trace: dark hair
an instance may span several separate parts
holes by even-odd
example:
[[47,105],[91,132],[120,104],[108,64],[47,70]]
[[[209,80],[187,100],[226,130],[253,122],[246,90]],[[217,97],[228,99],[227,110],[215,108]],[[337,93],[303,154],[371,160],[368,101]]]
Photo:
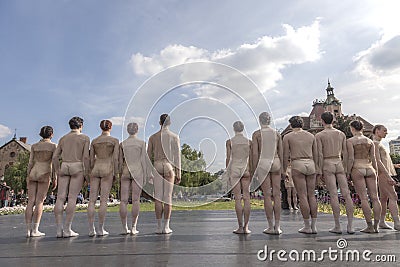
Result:
[[70,130],[71,129],[79,129],[82,125],[83,127],[83,119],[79,117],[76,116],[72,118],[69,121]]
[[380,129],[386,126],[382,125],[378,124],[379,125],[375,125],[372,130],[372,133],[375,134],[376,132],[376,130],[382,130]]
[[137,133],[138,131],[138,124],[134,122],[130,123],[127,126],[127,132],[131,135],[133,135]]
[[240,121],[236,121],[235,123],[234,121],[233,128],[235,132],[242,132],[244,129],[244,124]]
[[321,115],[321,119],[327,124],[332,124],[334,117],[332,113],[328,111],[324,112]]
[[302,128],[303,126],[303,119],[299,116],[292,116],[289,120],[289,122],[292,128]]
[[111,130],[112,126],[112,122],[109,120],[102,120],[100,123],[100,128],[104,131],[106,131]]
[[169,115],[167,114],[162,114],[160,117],[160,125],[163,126],[167,126],[171,124]]
[[50,126],[43,126],[40,131],[39,135],[43,138],[45,139],[50,138],[53,133],[53,128]]
[[352,122],[351,120],[350,126],[354,128],[355,130],[359,131],[363,130],[364,125],[363,124],[361,121],[357,120],[353,120]]
[[270,115],[266,112],[262,112],[259,116],[259,121],[261,125],[269,125],[271,120],[271,119]]

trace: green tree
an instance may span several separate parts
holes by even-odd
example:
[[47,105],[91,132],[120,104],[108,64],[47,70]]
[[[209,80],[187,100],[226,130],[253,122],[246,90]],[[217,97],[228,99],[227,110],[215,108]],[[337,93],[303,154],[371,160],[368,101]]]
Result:
[[29,161],[30,153],[28,152],[23,152],[18,155],[18,160],[5,171],[4,178],[8,186],[9,186],[16,192],[21,191],[22,188],[26,193],[27,186],[26,184],[27,172],[27,168]]
[[334,127],[346,134],[346,138],[351,138],[352,136],[352,134],[350,130],[350,124],[352,120],[349,117],[345,116],[338,116],[337,115],[336,120],[334,123]]
[[392,154],[390,155],[393,163],[396,164],[400,164],[400,155],[396,154]]
[[187,144],[183,144],[181,148],[182,173],[181,186],[192,187],[204,186],[212,182],[216,179],[216,176],[206,171],[206,162],[204,159],[203,153],[192,148]]

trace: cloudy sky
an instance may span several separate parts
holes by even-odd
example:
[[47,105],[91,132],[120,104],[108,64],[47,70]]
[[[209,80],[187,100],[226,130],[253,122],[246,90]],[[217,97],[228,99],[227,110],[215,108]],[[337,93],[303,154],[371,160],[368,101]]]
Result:
[[[313,99],[324,99],[328,77],[335,90],[335,95],[342,101],[344,114],[359,114],[372,123],[384,123],[389,129],[388,141],[400,135],[400,113],[397,105],[400,100],[400,32],[399,1],[211,1],[55,1],[0,1],[0,84],[2,99],[0,107],[0,143],[3,144],[12,138],[15,128],[18,136],[27,136],[29,144],[39,140],[38,132],[42,125],[52,125],[55,129],[55,142],[68,131],[68,119],[77,114],[85,119],[84,132],[94,139],[99,133],[100,119],[112,119],[114,123],[113,135],[121,139],[125,137],[121,124],[134,120],[142,126],[141,136],[146,139],[157,130],[157,117],[162,112],[172,113],[173,130],[180,133],[182,141],[205,151],[211,171],[223,167],[224,141],[232,134],[231,123],[237,119],[244,120],[249,137],[257,126],[253,116],[263,110],[273,113],[276,129],[285,128],[289,116],[310,113]],[[191,63],[184,68],[178,66],[184,63]],[[201,65],[195,62],[215,62]]]

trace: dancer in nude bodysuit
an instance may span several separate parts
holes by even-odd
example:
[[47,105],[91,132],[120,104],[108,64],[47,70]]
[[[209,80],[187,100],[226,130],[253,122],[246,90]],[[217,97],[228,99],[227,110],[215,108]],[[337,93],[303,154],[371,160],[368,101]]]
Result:
[[[50,141],[53,136],[53,128],[50,126],[43,126],[40,131],[40,135],[42,138],[39,142],[32,145],[30,155],[27,171],[28,175],[27,179],[28,195],[28,203],[25,212],[25,218],[27,230],[26,235],[28,237],[38,237],[46,235],[38,230],[43,210],[43,203],[46,197],[50,182],[50,178],[52,181],[52,190],[55,190],[57,183],[57,177],[52,166],[52,158],[57,146]],[[34,206],[35,206],[35,210],[33,211]],[[32,219],[34,223],[32,225]]]
[[98,214],[99,218],[99,227],[97,235],[102,236],[110,234],[104,229],[105,214],[106,216],[108,198],[113,182],[113,181],[118,173],[119,147],[119,140],[109,135],[112,128],[112,122],[108,120],[102,120],[100,123],[100,127],[102,131],[102,134],[93,140],[90,147],[90,165],[91,169],[90,178],[90,189],[88,209],[89,232],[89,236],[95,236],[96,234],[94,223],[95,211],[95,204],[100,191],[100,206]]
[[[75,211],[77,197],[83,185],[84,177],[88,177],[89,171],[89,151],[90,141],[89,137],[81,133],[83,125],[83,119],[78,117],[73,117],[69,122],[71,132],[63,136],[60,140],[53,157],[53,164],[58,175],[58,187],[57,198],[54,210],[57,227],[57,237],[72,237],[80,235],[71,229],[71,226]],[[68,194],[68,202],[66,210],[66,217],[64,227],[62,223],[63,217],[63,207]],[[60,159],[63,161],[60,167]]]
[[348,221],[347,228],[347,232],[350,234],[355,234],[352,226],[353,218],[353,204],[348,185],[346,175],[346,167],[348,155],[346,144],[346,137],[344,133],[332,127],[332,124],[334,117],[332,113],[328,112],[324,112],[321,117],[324,130],[316,134],[315,138],[316,138],[318,150],[318,175],[326,185],[330,195],[330,200],[333,212],[335,224],[334,228],[330,229],[329,232],[340,234],[342,233],[339,220],[340,214],[340,208],[337,191],[337,184],[339,185],[341,193],[345,200],[346,206],[346,212]]
[[[121,193],[120,214],[123,230],[121,234],[127,234],[131,233],[133,235],[139,233],[137,229],[137,223],[140,207],[140,197],[145,180],[151,173],[150,165],[147,161],[146,146],[145,142],[137,137],[138,127],[137,123],[129,123],[127,126],[127,130],[130,136],[120,144],[119,163],[119,169],[121,185]],[[128,228],[127,217],[127,207],[130,188],[132,191],[131,195],[132,197],[132,224],[131,228]]]
[[382,138],[385,138],[387,134],[387,128],[382,125],[376,125],[373,129],[373,139],[375,146],[375,152],[378,170],[378,185],[380,197],[381,206],[382,206],[379,228],[384,229],[393,229],[392,227],[386,224],[385,220],[387,207],[388,207],[393,219],[394,223],[394,229],[400,231],[400,224],[398,208],[397,201],[398,201],[398,197],[394,187],[396,183],[391,176],[395,176],[397,175],[390,156],[388,152],[381,143]]
[[[353,137],[347,140],[348,158],[347,173],[352,178],[356,192],[359,196],[361,201],[361,207],[363,211],[365,219],[367,223],[367,227],[360,232],[371,233],[378,233],[378,228],[379,220],[381,212],[381,205],[378,198],[377,183],[377,178],[376,174],[377,166],[375,155],[375,149],[373,141],[363,135],[362,131],[363,129],[363,123],[360,121],[351,121],[350,127]],[[369,203],[369,198],[372,203],[374,214],[374,225],[371,217],[372,213]]]
[[[252,136],[252,165],[255,170],[251,171],[262,181],[261,186],[264,197],[264,208],[268,223],[268,228],[264,230],[264,233],[269,234],[282,234],[280,227],[281,201],[280,187],[282,170],[283,153],[282,140],[280,134],[269,126],[271,118],[267,112],[264,112],[259,115],[259,120],[261,127],[261,129],[254,132]],[[273,222],[275,216],[275,225]]]
[[[289,121],[290,124],[293,131],[285,136],[283,140],[283,169],[286,173],[290,157],[291,163],[293,180],[297,191],[300,204],[300,208],[304,221],[304,227],[298,230],[299,232],[309,234],[316,234],[317,206],[315,195],[316,177],[316,166],[315,162],[317,158],[317,147],[315,139],[311,133],[307,132],[302,129],[303,121],[300,116],[293,116]],[[311,227],[310,224],[310,214],[311,216]]]
[[[298,210],[297,203],[297,192],[295,187],[294,184],[292,176],[291,166],[290,165],[287,167],[286,174],[287,174],[284,181],[285,186],[287,193],[287,199],[290,211],[297,210]],[[292,204],[293,201],[293,206]]]
[[[229,177],[230,184],[233,186],[233,192],[235,200],[235,209],[239,226],[236,230],[232,231],[237,234],[247,234],[251,233],[248,227],[250,212],[250,186],[251,178],[250,174],[251,166],[251,141],[244,137],[242,131],[243,133],[244,126],[242,122],[238,121],[233,124],[235,136],[232,138],[226,141],[226,166]],[[240,202],[243,198],[244,205]]]
[[[174,182],[179,185],[181,178],[181,165],[180,144],[179,137],[169,130],[170,118],[167,113],[160,116],[160,122],[161,129],[150,137],[147,150],[148,157],[152,160],[156,171],[154,178],[155,209],[157,222],[157,228],[156,233],[161,234],[166,234],[173,233],[169,226],[172,207],[172,194]],[[164,224],[162,228],[161,224],[163,214],[164,212]]]

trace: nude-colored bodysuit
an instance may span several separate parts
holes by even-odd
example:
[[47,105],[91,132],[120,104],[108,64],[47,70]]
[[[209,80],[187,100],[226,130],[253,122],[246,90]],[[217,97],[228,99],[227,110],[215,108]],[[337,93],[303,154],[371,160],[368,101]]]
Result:
[[255,173],[260,177],[265,177],[269,172],[273,173],[282,172],[283,151],[282,140],[280,134],[275,130],[269,127],[265,127],[258,130],[253,133],[252,140],[252,165],[255,169]]
[[284,160],[283,164],[283,168],[285,172],[289,164],[289,157],[291,161],[292,170],[296,170],[300,172],[305,175],[311,175],[316,173],[317,169],[315,162],[317,158],[317,147],[315,139],[312,134],[301,129],[301,130],[292,132],[286,135],[283,140],[283,156]]
[[332,127],[329,127],[320,132],[315,135],[318,151],[317,169],[322,173],[345,174],[347,170],[346,169],[348,155],[347,151],[346,142],[346,137],[344,133]]
[[[59,171],[61,176],[72,176],[77,174],[80,172],[84,172],[85,175],[88,175],[90,165],[89,152],[90,141],[89,137],[79,132],[79,130],[71,130],[71,132],[63,136],[60,140],[56,150],[53,156],[53,162],[56,172]],[[61,156],[62,161],[61,168],[59,161]]]
[[243,136],[241,133],[237,133],[234,137],[226,141],[227,151],[230,151],[230,155],[227,155],[227,158],[229,158],[229,162],[227,168],[228,173],[229,177],[238,179],[242,177],[244,173],[250,171],[250,161],[251,145],[251,141]]
[[348,166],[349,170],[357,169],[363,176],[369,176],[376,175],[376,162],[373,141],[364,136],[359,137],[354,137],[350,138],[347,142],[348,146],[349,157],[348,162],[349,160]]
[[42,182],[48,182],[52,174],[52,158],[57,146],[57,145],[53,143],[48,139],[43,139],[40,141],[32,145],[28,167],[28,177],[29,181]]
[[118,171],[119,149],[119,140],[109,135],[109,133],[103,133],[92,141],[90,151],[90,156],[91,176],[100,178],[103,177],[107,177],[112,175],[116,175]]
[[139,184],[144,185],[144,178],[150,176],[151,170],[147,162],[146,145],[144,141],[139,139],[135,136],[131,135],[120,144],[119,164],[119,168],[121,175],[121,179],[135,179]]
[[[383,165],[381,168],[384,167],[387,172],[390,176],[396,176],[397,174],[392,161],[390,155],[380,141],[374,141],[375,146],[379,147],[378,148],[380,159]],[[378,165],[379,174],[384,171],[380,169],[380,164],[378,164]]]
[[167,128],[163,127],[161,130],[151,136],[149,140],[147,152],[150,159],[153,159],[154,165],[155,168],[160,175],[164,176],[168,175],[173,171],[176,176],[180,178],[181,162],[180,148],[180,144],[179,137]]

